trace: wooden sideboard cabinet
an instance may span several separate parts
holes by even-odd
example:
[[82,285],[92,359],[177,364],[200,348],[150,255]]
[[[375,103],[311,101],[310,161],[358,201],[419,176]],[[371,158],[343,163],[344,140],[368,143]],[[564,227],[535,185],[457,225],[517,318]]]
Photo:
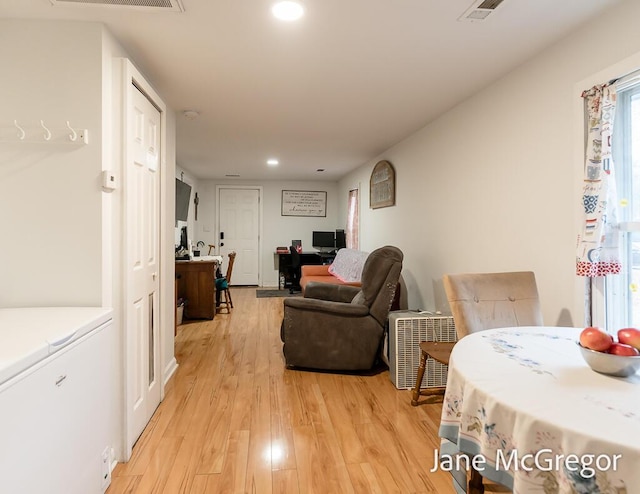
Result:
[[184,317],[190,319],[213,319],[215,315],[215,277],[217,265],[217,261],[183,261],[176,261],[175,266],[177,290],[177,297],[187,300],[184,310]]

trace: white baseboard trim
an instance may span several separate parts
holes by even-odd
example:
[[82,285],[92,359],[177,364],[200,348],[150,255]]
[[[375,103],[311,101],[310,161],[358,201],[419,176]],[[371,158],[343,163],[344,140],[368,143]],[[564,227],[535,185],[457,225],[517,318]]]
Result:
[[163,387],[166,386],[171,377],[173,376],[176,371],[178,367],[177,361],[176,360],[174,356],[166,367],[164,372]]

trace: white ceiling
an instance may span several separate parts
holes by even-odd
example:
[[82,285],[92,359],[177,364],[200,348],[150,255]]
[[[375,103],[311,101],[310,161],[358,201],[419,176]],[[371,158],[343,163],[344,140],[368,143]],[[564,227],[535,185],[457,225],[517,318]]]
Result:
[[[307,14],[295,24],[275,20],[270,13],[271,0],[183,0],[185,13],[154,13],[111,7],[81,6],[52,6],[50,0],[0,0],[0,17],[87,20],[104,22],[165,100],[177,113],[177,164],[199,178],[223,178],[228,174],[239,174],[241,179],[264,180],[274,179],[337,180],[347,172],[372,159],[475,92],[491,83],[592,17],[622,0],[507,0],[483,22],[461,22],[457,20],[472,4],[474,0],[303,0]],[[181,115],[184,109],[199,111],[200,118],[190,121]],[[267,167],[266,160],[274,156],[280,160],[279,167]]]

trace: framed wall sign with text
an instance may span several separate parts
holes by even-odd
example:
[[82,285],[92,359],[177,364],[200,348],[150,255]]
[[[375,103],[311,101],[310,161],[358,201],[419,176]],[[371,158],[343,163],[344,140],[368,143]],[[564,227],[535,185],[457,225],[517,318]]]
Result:
[[326,217],[327,191],[308,191],[282,190],[281,213],[282,216],[299,216],[322,217]]
[[372,172],[370,180],[370,207],[374,209],[391,206],[395,205],[395,171],[390,162],[382,160],[376,164]]

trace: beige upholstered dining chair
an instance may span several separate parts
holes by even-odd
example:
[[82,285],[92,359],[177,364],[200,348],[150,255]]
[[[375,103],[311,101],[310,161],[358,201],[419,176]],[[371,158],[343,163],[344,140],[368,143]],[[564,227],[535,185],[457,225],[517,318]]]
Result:
[[[505,272],[494,273],[450,274],[443,277],[444,287],[454,320],[458,340],[472,333],[493,328],[527,326],[539,326],[543,324],[534,272]],[[434,394],[428,390],[422,391],[420,389],[427,358],[431,357],[448,366],[449,356],[455,344],[449,343],[422,342],[420,346],[421,350],[421,361],[412,398],[412,405],[417,405],[419,395]],[[482,478],[479,472],[472,469],[468,493],[483,492]]]
[[543,324],[534,272],[505,272],[502,273],[452,274],[443,276],[444,287],[454,320],[457,334],[459,339],[471,333],[487,329],[520,326],[539,326]]
[[[475,332],[492,328],[522,326],[539,326],[543,324],[534,272],[505,272],[503,273],[486,273],[452,274],[443,276],[444,287],[455,324],[458,339]],[[411,403],[417,406],[419,397],[444,393],[445,386],[420,390],[427,359],[430,357],[447,366],[454,343],[440,342],[420,342],[421,359]]]

